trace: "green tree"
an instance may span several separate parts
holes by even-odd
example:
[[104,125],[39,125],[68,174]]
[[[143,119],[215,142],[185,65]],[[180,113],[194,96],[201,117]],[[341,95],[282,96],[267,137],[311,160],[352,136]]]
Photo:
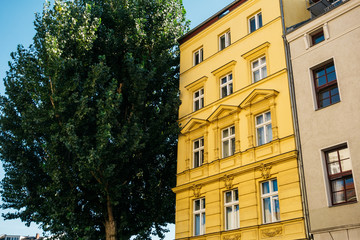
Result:
[[44,230],[63,239],[128,239],[136,234],[137,239],[150,239],[151,234],[163,235],[166,223],[174,222],[174,195],[170,189],[175,185],[176,163],[176,141],[179,128],[177,122],[178,98],[179,52],[176,40],[188,29],[181,0],[84,0],[58,1],[52,6],[45,4],[42,14],[38,14],[35,21],[36,34],[33,45],[27,49],[20,46],[12,55],[13,60],[4,80],[7,95],[0,97],[0,153],[6,174],[1,183],[2,209],[16,209],[16,213],[5,214],[6,219],[19,218],[28,224],[32,222],[40,224]]

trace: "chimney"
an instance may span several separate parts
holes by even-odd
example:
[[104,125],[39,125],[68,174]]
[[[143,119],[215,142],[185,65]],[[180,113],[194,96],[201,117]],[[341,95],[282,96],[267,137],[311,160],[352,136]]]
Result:
[[36,235],[35,239],[39,239],[40,237],[39,233],[36,233]]

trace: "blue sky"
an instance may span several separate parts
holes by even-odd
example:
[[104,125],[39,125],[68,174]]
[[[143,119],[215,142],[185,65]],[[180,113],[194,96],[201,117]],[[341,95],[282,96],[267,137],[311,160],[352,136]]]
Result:
[[[27,47],[32,43],[32,39],[35,33],[33,24],[36,12],[41,12],[45,0],[0,0],[0,80],[0,94],[4,94],[4,88],[2,79],[4,78],[8,69],[8,62],[11,60],[10,53],[16,51],[17,45],[20,44]],[[234,0],[183,0],[184,6],[187,12],[186,16],[191,22],[191,28],[196,26],[233,1]],[[33,236],[37,233],[42,233],[42,230],[33,224],[29,228],[25,226],[25,224],[18,220],[6,221],[0,216],[0,236],[3,234],[7,234],[28,235]],[[170,240],[175,238],[174,225],[169,226],[170,231],[166,236],[165,240]],[[0,165],[0,180],[4,175],[4,171]],[[6,211],[0,210],[0,215]]]

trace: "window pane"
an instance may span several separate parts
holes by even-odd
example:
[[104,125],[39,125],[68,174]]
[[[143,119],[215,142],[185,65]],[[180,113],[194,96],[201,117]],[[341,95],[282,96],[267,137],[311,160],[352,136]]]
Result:
[[230,134],[233,135],[235,134],[235,127],[233,125],[230,129]]
[[233,92],[233,85],[231,82],[229,85],[229,94],[232,94]]
[[229,74],[229,80],[232,80],[232,74]]
[[335,174],[340,173],[340,167],[338,162],[335,162],[328,165],[329,166],[329,170],[330,174],[331,175]]
[[327,83],[326,81],[326,77],[325,76],[321,76],[323,77],[318,78],[317,82],[318,80],[318,86],[321,86]]
[[256,30],[256,28],[255,17],[254,17],[250,19],[250,32],[252,32]]
[[222,97],[226,97],[227,95],[227,87],[225,86],[226,87],[222,87]]
[[331,97],[331,101],[332,103],[336,103],[340,101],[339,95],[336,95]]
[[268,142],[272,141],[272,124],[268,124],[267,126],[266,124],[266,142]]
[[263,115],[260,115],[256,117],[256,124],[258,125],[264,122],[263,117]]
[[194,142],[194,149],[200,148],[199,147],[199,141],[198,140]]
[[336,73],[335,72],[331,72],[333,73],[329,73],[327,76],[328,78],[328,82],[330,82],[334,80],[336,80]]
[[202,201],[202,209],[205,209],[205,198],[203,198]]
[[339,151],[340,158],[341,160],[349,158],[350,156],[348,148],[345,148],[340,150]]
[[275,219],[276,221],[280,220],[280,213],[279,202],[278,198],[274,198],[273,200],[274,202],[274,213]]
[[331,90],[331,95],[336,95],[340,92],[338,92],[338,88],[336,87],[332,89]]
[[227,77],[225,77],[221,79],[221,83],[224,84],[227,82]]
[[265,121],[270,121],[271,119],[271,112],[267,112],[266,114],[265,112]]
[[262,188],[263,194],[267,194],[270,193],[270,189],[269,182],[266,182],[262,183]]
[[334,65],[332,64],[326,68],[326,72],[329,73],[335,71]]
[[253,72],[254,82],[256,82],[260,80],[260,74],[259,70],[257,70]]
[[234,218],[234,228],[239,228],[239,205],[235,205],[234,214],[235,215]]
[[262,57],[261,60],[261,64],[265,64],[266,62],[266,57]]
[[343,192],[337,192],[333,194],[333,198],[334,204],[340,203],[345,201],[345,193]]
[[224,35],[220,37],[220,50],[224,49],[225,47],[225,35]]
[[195,233],[196,237],[198,235],[200,235],[200,214],[196,214],[195,217]]
[[344,181],[341,179],[337,180],[331,182],[332,184],[332,190],[333,192],[342,191],[344,190]]
[[265,143],[264,134],[264,128],[262,127],[257,129],[258,145],[261,145]]
[[322,99],[324,99],[329,98],[330,94],[330,92],[328,91],[324,92],[323,92],[319,94],[319,98]]
[[204,98],[201,98],[201,102],[200,107],[201,109],[204,105]]
[[229,141],[227,140],[228,141],[224,141],[223,144],[223,157],[225,157],[229,156]]
[[345,160],[341,161],[341,168],[342,172],[348,171],[352,169],[352,167],[350,159]]
[[200,156],[199,165],[200,167],[203,163],[204,155],[204,150],[202,150],[200,152]]
[[314,43],[312,44],[316,44],[322,41],[324,41],[324,39],[325,39],[323,34],[319,35],[314,37]]
[[205,217],[205,213],[202,213],[202,234],[206,233],[205,232],[205,219],[206,221]]
[[261,70],[262,72],[261,71],[262,78],[268,77],[267,76],[267,70],[266,66],[262,68]]
[[315,72],[316,78],[318,78],[325,75],[325,70],[321,69],[322,70],[319,70]]
[[345,180],[345,187],[346,189],[350,189],[354,188],[354,184],[352,176],[351,177],[347,177]]
[[349,190],[347,190],[346,193],[347,201],[356,201],[356,197],[355,190],[353,189]]
[[257,60],[252,63],[254,69],[255,68],[259,66],[259,61]]
[[199,97],[199,91],[198,91],[196,92],[195,93],[195,98]]
[[194,166],[195,168],[200,166],[199,152],[195,152],[194,155]]
[[198,210],[200,210],[200,200],[196,200],[195,203],[195,208],[196,212]]
[[236,190],[238,189],[234,190],[234,200],[237,201],[238,201],[238,190]]
[[223,138],[225,138],[229,136],[229,132],[228,129],[224,129],[223,132]]
[[200,109],[199,102],[198,100],[194,102],[195,106],[194,104],[194,109],[195,111]]
[[226,192],[225,195],[225,202],[227,203],[232,202],[232,192],[230,191],[231,192]]
[[235,138],[232,138],[231,141],[231,154],[232,156],[235,152]]
[[328,160],[329,162],[333,162],[338,161],[338,155],[337,151],[332,151],[334,152],[329,152],[328,155]]
[[272,188],[273,186],[273,191],[275,192],[279,191],[278,190],[277,180],[275,179],[276,180],[272,180],[272,186],[273,184]]
[[264,134],[264,128],[262,127],[260,128],[258,128],[257,131],[258,145],[261,145],[265,143]]
[[263,199],[264,215],[264,222],[266,223],[271,222],[271,205],[270,198],[267,198]]
[[330,99],[329,98],[322,100],[320,103],[320,107],[325,107],[330,105]]
[[202,139],[204,138],[200,139],[200,145],[201,147],[204,146],[204,139]]
[[260,13],[259,12],[258,17],[259,28],[262,27],[263,23],[262,22],[262,14]]
[[232,207],[226,207],[226,229],[232,229],[231,219],[232,213]]

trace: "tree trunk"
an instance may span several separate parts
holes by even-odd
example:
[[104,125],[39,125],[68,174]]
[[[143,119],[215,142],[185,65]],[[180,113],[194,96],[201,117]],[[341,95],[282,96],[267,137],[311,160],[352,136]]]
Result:
[[116,227],[116,223],[114,219],[113,212],[113,210],[109,195],[107,197],[107,207],[108,217],[105,221],[105,226],[106,240],[117,240]]

